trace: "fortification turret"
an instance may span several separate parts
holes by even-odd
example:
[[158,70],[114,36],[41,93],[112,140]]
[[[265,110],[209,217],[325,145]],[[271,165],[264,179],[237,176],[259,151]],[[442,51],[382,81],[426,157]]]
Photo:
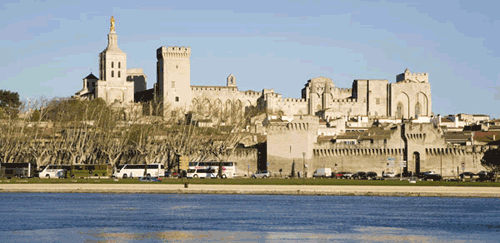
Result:
[[404,72],[396,76],[396,80],[397,82],[406,81],[411,81],[416,82],[427,83],[428,81],[428,73],[411,73],[407,67]]

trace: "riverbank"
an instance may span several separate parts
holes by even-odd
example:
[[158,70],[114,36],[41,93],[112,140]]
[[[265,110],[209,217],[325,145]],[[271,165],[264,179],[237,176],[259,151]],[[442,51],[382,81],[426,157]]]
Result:
[[241,194],[264,195],[318,195],[341,196],[400,196],[431,197],[500,198],[500,188],[496,187],[467,187],[455,186],[451,187],[445,186],[346,186],[330,185],[326,186],[310,185],[244,185],[188,184],[187,187],[183,184],[88,184],[84,183],[64,184],[39,183],[35,184],[0,184],[0,192],[7,193],[111,193],[178,194]]

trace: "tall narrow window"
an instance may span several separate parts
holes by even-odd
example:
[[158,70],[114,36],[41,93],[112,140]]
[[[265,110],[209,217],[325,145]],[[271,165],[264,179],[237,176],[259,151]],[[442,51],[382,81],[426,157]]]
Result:
[[171,88],[175,88],[175,81],[171,81]]
[[114,77],[114,71],[111,71],[111,77]]
[[401,102],[400,103],[399,102],[397,106],[396,117],[398,118],[402,118],[403,116],[403,106]]
[[418,101],[415,106],[415,116],[419,116],[420,114],[420,105]]
[[380,105],[380,98],[376,98],[376,104],[379,105]]
[[119,70],[118,72],[118,78],[122,77],[121,76],[121,72]]
[[118,68],[121,68],[121,62],[118,62]]
[[175,101],[178,102],[179,102],[179,97],[175,97]]
[[114,68],[114,62],[111,63],[111,68]]

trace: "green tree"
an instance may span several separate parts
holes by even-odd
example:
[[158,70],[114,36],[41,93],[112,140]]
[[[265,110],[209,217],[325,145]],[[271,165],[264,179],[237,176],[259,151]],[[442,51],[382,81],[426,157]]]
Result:
[[0,116],[7,116],[11,118],[15,118],[19,112],[19,108],[22,104],[19,99],[19,95],[17,92],[13,92],[6,90],[0,90]]

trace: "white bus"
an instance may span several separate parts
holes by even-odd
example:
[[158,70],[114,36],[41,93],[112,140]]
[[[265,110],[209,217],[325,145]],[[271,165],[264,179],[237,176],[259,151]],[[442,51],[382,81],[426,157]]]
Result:
[[188,169],[186,177],[189,178],[217,178],[217,174],[215,169],[211,168],[213,169]]
[[[144,164],[138,164],[134,165],[126,164],[124,165],[120,165],[116,167],[116,170],[114,174],[113,172],[113,177],[118,178],[124,178],[143,177],[144,175],[146,165]],[[146,177],[163,177],[165,174],[165,170],[164,165],[156,164],[148,164],[147,167]]]
[[64,165],[46,165],[48,166],[43,166],[40,168],[39,177],[42,178],[50,179],[51,178],[65,178],[66,176],[67,171],[70,170],[70,166]]
[[[237,173],[236,162],[189,162],[189,167],[188,174],[190,170],[192,173],[196,173],[200,178],[200,174],[199,170],[202,169],[201,173],[207,173],[208,170],[210,174],[212,169],[213,170],[214,170],[215,177],[217,177],[219,168],[219,163],[222,163],[222,178],[232,178],[237,177]],[[203,171],[204,168],[205,171]],[[197,171],[192,171],[195,170]]]

